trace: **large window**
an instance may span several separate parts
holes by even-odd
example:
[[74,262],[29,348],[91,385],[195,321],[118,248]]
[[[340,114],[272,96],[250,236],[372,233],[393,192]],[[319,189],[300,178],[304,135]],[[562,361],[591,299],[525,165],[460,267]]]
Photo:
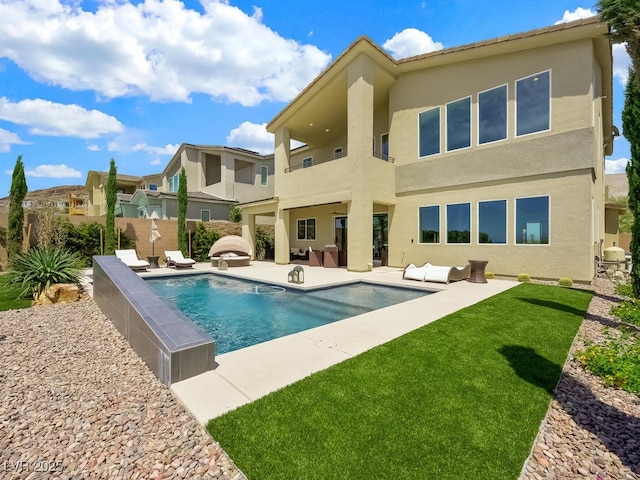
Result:
[[419,153],[421,157],[440,153],[440,109],[438,107],[419,114]]
[[515,228],[516,244],[549,244],[549,214],[550,200],[548,196],[541,196],[539,197],[517,198],[515,201]]
[[549,130],[550,126],[550,71],[545,71],[520,80],[516,82],[516,135],[519,136],[542,131]]
[[299,219],[297,222],[298,229],[297,238],[299,240],[315,240],[316,236],[316,218],[310,219]]
[[169,187],[169,192],[176,192],[178,191],[179,183],[179,174],[176,174],[168,179]]
[[478,244],[507,244],[507,200],[494,200],[492,201],[484,201],[478,202]]
[[266,166],[262,166],[260,167],[261,177],[261,185],[264,186],[268,185],[268,167]]
[[436,244],[440,242],[440,210],[439,206],[426,206],[419,208],[419,243],[425,243]]
[[483,144],[505,139],[507,136],[507,86],[505,85],[479,93],[478,96],[478,143]]
[[462,203],[460,204],[450,204],[446,206],[447,243],[452,244],[470,244],[470,203]]
[[446,115],[447,151],[470,147],[471,141],[471,98],[469,97],[446,104]]

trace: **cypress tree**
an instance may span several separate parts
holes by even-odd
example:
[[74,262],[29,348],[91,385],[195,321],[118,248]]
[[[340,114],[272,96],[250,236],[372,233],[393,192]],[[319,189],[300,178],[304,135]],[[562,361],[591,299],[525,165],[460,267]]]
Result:
[[[611,29],[610,36],[614,43],[626,43],[626,48],[632,62],[633,69],[637,72],[640,67],[640,1],[636,0],[600,0],[598,3],[598,10],[603,21],[607,23]],[[637,77],[634,81],[640,81]]]
[[636,297],[640,297],[640,91],[636,77],[636,72],[630,67],[628,81],[625,92],[625,102],[622,114],[624,136],[626,137],[630,144],[631,158],[626,168],[629,187],[629,194],[628,205],[633,215],[633,225],[631,231],[631,242],[630,246],[632,261],[631,279],[633,292]]
[[8,220],[7,241],[7,254],[10,261],[22,251],[23,237],[24,212],[22,203],[28,191],[25,177],[24,168],[21,155],[19,155],[13,170],[11,187],[10,188],[10,200]]
[[115,253],[116,246],[115,227],[115,207],[117,200],[117,186],[116,182],[117,170],[113,157],[110,162],[110,166],[107,185],[106,196],[106,204],[107,208],[106,213],[105,240],[105,246],[104,253],[107,255],[111,255]]
[[186,216],[188,199],[187,180],[185,169],[182,167],[179,178],[178,195],[178,249],[182,252],[185,257],[188,255],[186,232]]

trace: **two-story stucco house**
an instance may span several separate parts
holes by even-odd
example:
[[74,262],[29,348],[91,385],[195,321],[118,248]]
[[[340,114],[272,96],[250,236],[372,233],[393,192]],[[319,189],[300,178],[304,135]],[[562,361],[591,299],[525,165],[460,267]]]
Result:
[[[275,135],[275,198],[244,205],[244,236],[253,238],[256,218],[263,215],[275,216],[276,263],[288,263],[291,247],[321,250],[328,244],[338,245],[341,263],[354,271],[367,271],[384,252],[390,266],[403,267],[410,264],[466,265],[469,259],[489,260],[488,270],[500,274],[556,278],[567,275],[575,280],[591,280],[594,272],[594,256],[599,253],[605,222],[604,156],[612,152],[612,54],[606,26],[593,18],[435,52],[396,61],[365,36],[358,39],[269,123],[267,129]],[[306,146],[291,150],[290,140],[302,141]]]
[[[177,218],[177,195],[181,170],[184,166],[187,179],[188,195],[187,218],[191,220],[228,220],[230,207],[240,202],[254,202],[274,197],[273,167],[273,155],[264,156],[252,151],[222,146],[194,145],[183,143],[160,174],[143,176],[143,177],[117,174],[118,204],[115,211],[117,215],[130,218],[146,218],[155,211],[160,218]],[[85,187],[88,193],[89,215],[104,215],[106,211],[106,186],[109,172],[89,171]]]

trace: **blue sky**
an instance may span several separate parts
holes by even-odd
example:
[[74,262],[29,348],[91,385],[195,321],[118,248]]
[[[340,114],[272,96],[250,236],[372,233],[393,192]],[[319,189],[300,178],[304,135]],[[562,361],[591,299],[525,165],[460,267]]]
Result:
[[[143,175],[160,172],[181,143],[224,145],[246,148],[266,153],[273,150],[273,138],[263,127],[305,86],[360,35],[366,35],[397,58],[539,28],[595,14],[595,5],[558,0],[490,1],[459,0],[423,1],[318,1],[114,0],[0,0],[0,197],[7,196],[17,155],[22,154],[29,190],[84,183],[88,170],[106,170],[114,157],[120,174]],[[621,114],[629,59],[622,44],[614,47],[614,123],[622,130]],[[607,173],[622,172],[630,155],[628,143],[622,136],[615,141],[614,154],[607,158]]]

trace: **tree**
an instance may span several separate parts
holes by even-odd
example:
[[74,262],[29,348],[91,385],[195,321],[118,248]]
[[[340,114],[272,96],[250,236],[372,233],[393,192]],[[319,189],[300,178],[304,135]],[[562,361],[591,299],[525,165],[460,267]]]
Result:
[[231,205],[230,207],[229,214],[229,218],[231,222],[239,223],[242,222],[242,209],[238,207],[235,205]]
[[640,297],[640,90],[636,77],[636,72],[630,67],[628,81],[625,92],[625,102],[622,114],[623,128],[624,133],[630,145],[631,158],[626,168],[629,187],[629,207],[633,214],[634,221],[631,230],[631,242],[630,247],[632,258],[632,264],[631,279],[633,292],[636,297]]
[[179,178],[178,195],[178,249],[182,252],[185,257],[188,256],[186,233],[186,217],[188,198],[187,181],[185,169],[182,167]]
[[113,157],[110,162],[110,166],[106,194],[106,203],[107,209],[106,213],[105,236],[105,249],[104,254],[109,255],[114,254],[116,247],[115,224],[115,207],[117,200],[117,182],[116,184],[117,169]]
[[626,48],[631,58],[634,71],[640,71],[640,2],[637,0],[600,0],[598,3],[598,10],[601,16],[602,20],[608,24],[611,30],[610,37],[614,43],[626,43]]
[[13,170],[11,187],[10,188],[10,199],[7,236],[7,254],[10,261],[22,252],[23,236],[24,212],[22,204],[28,190],[25,177],[24,168],[21,155],[19,155]]

